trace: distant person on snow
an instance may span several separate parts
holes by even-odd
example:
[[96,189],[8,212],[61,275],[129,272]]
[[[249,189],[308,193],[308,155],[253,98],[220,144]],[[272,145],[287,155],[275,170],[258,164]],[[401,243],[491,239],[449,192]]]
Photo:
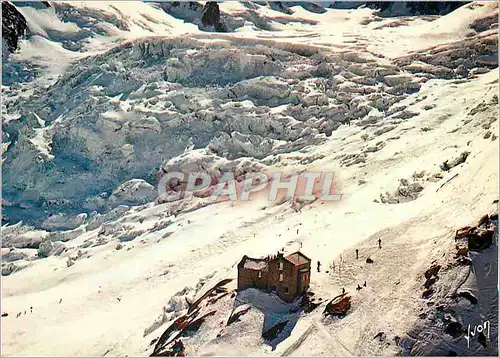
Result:
[[317,272],[321,272],[320,271],[321,264],[319,260],[317,263]]
[[381,249],[381,240],[379,237],[378,241],[379,249]]
[[357,249],[355,250],[356,254],[356,259],[360,258],[359,257],[359,250]]
[[358,284],[358,285],[356,289],[358,292],[363,288]]

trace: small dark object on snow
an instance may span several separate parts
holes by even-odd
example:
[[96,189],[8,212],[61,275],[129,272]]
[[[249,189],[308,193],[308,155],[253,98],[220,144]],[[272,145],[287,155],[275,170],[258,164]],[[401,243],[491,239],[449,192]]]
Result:
[[234,311],[231,315],[228,320],[226,326],[228,326],[233,323],[239,320],[239,318],[248,312],[251,308],[252,307],[248,307],[235,312]]
[[385,340],[385,334],[384,332],[380,332],[376,334],[373,339],[379,338],[380,343],[381,342]]
[[379,249],[383,248],[381,246],[381,240],[379,237],[378,241]]
[[359,255],[359,250],[357,249],[355,250],[356,254],[356,259],[360,258],[359,257],[358,253]]
[[434,264],[424,273],[425,278],[428,279],[429,279],[434,276],[435,277],[437,278],[437,275],[442,266]]
[[274,340],[283,330],[285,328],[289,321],[287,320],[288,321],[281,322],[275,325],[261,335],[266,340],[270,342]]
[[1,317],[7,317],[8,315],[9,314],[5,312],[1,314]]
[[[440,166],[440,168],[444,171],[448,171],[454,167],[459,165],[465,162],[470,153],[471,152],[462,152],[459,157],[455,158],[450,162],[452,163],[448,163],[448,160],[444,161]],[[455,176],[459,174],[457,172],[457,174]]]
[[369,256],[366,260],[366,263],[374,263],[373,258],[372,260]]
[[59,304],[62,303],[62,297],[59,302]]
[[359,291],[363,288],[358,284],[357,288],[355,289],[358,291]]
[[155,338],[150,342],[149,346],[151,346],[156,343],[159,338],[158,336],[157,338]]
[[452,323],[451,321],[445,329],[445,333],[449,334],[450,335],[454,338],[457,338],[463,332],[463,328],[461,324],[459,322],[453,321]]
[[434,292],[435,291],[431,288],[427,289],[422,293],[422,298],[427,299],[431,297]]
[[120,302],[121,302],[121,299],[119,298],[116,299]]
[[365,279],[363,286],[366,287],[367,285],[366,281]]
[[321,264],[320,261],[317,261],[317,272],[321,272],[320,271]]
[[431,278],[428,278],[424,284],[424,286],[427,290],[428,289],[434,285],[434,284],[437,280],[437,278],[433,277],[429,277]]
[[[443,183],[436,191],[437,192],[446,184],[459,175],[458,174],[457,172],[456,174]],[[450,169],[444,169],[442,166],[441,169],[446,171]],[[443,164],[445,164],[444,162]]]
[[345,288],[342,288],[342,294],[346,293],[345,292]]
[[316,303],[314,302],[309,302],[308,306],[304,309],[305,314],[306,313],[310,313],[311,312],[318,307],[321,303],[321,302]]

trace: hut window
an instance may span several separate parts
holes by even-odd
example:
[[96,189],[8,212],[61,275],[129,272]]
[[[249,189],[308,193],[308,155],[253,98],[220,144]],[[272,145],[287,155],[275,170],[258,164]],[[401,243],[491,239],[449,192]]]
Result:
[[285,287],[285,294],[288,294],[289,292],[288,287]]
[[261,278],[262,277],[262,273],[259,269],[258,273],[258,277]]
[[279,270],[283,270],[283,262],[280,261],[279,264]]
[[279,281],[282,282],[283,282],[284,277],[283,279],[283,273],[280,273],[279,277]]

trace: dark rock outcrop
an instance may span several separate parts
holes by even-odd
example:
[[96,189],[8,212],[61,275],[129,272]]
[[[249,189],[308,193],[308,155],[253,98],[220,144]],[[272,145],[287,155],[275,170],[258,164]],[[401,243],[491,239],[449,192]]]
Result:
[[410,2],[379,1],[357,2],[350,2],[340,1],[328,6],[331,8],[357,8],[364,6],[372,9],[376,9],[380,10],[379,16],[387,17],[398,16],[438,15],[445,15],[468,3],[465,1],[459,1],[455,2],[451,1],[432,1]]
[[293,11],[281,1],[275,1],[273,2],[269,2],[269,7],[274,10],[277,11],[290,15],[293,14]]
[[2,37],[5,42],[5,46],[9,52],[15,52],[18,48],[19,39],[26,35],[27,27],[27,23],[24,17],[11,2],[1,2],[2,12]]
[[344,293],[336,297],[329,302],[326,306],[324,312],[325,315],[329,315],[340,316],[340,317],[345,316],[351,307],[351,297]]
[[212,28],[218,32],[227,32],[227,28],[221,20],[221,14],[217,2],[207,2],[204,7],[202,12],[201,21],[204,27]]
[[211,1],[212,2],[207,2],[204,7],[201,20],[203,25],[206,26],[213,26],[215,27],[220,21],[220,11],[217,2]]

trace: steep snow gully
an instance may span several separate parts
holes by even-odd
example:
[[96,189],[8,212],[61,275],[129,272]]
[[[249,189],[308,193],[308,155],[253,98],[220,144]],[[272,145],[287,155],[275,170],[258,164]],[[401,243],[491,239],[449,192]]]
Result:
[[[486,2],[423,4],[410,3],[280,2],[71,2],[2,2],[2,350],[5,355],[147,355],[170,349],[178,337],[187,355],[327,355],[498,355],[498,27],[498,3]],[[218,177],[225,173],[272,172],[295,173],[327,171],[335,173],[335,189],[342,194],[340,201],[267,200],[261,195],[248,202],[212,201],[203,196],[166,202],[156,200],[159,173],[195,171]],[[312,260],[310,296],[287,304],[272,293],[251,289],[236,291],[237,265],[243,256],[266,257],[280,251],[291,253],[299,249]],[[349,308],[340,317],[322,312],[345,289]],[[474,226],[457,236],[457,229]]]

